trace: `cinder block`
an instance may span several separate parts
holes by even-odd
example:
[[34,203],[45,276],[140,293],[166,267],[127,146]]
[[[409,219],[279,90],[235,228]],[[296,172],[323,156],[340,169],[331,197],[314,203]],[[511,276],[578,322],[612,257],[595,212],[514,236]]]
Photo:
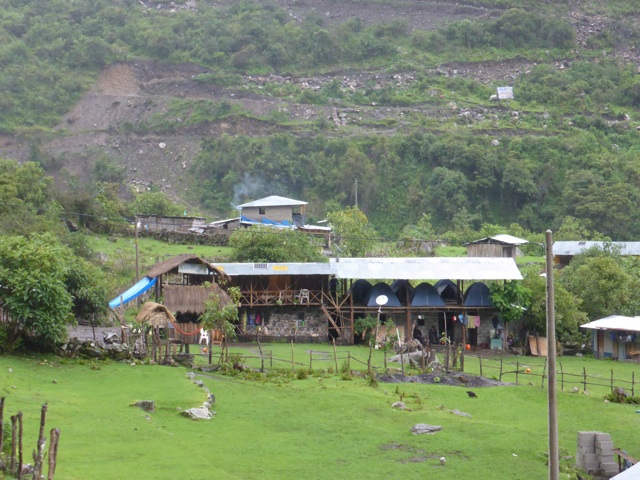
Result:
[[614,445],[613,441],[604,441],[596,440],[595,443],[595,447],[596,451],[599,449],[603,451],[608,451],[612,452],[613,450]]
[[578,446],[577,449],[577,451],[583,454],[591,453],[595,453],[595,449],[594,446]]
[[613,454],[609,455],[608,454],[606,455],[600,455],[600,460],[601,464],[610,463],[614,463],[615,461],[615,459]]
[[593,453],[589,453],[584,455],[583,459],[585,463],[592,462],[600,462],[600,458],[597,454]]
[[611,439],[610,434],[607,433],[597,432],[595,434],[595,440],[598,441],[610,441]]
[[588,472],[594,472],[599,471],[600,467],[600,463],[597,461],[595,462],[585,462],[584,466],[583,468]]

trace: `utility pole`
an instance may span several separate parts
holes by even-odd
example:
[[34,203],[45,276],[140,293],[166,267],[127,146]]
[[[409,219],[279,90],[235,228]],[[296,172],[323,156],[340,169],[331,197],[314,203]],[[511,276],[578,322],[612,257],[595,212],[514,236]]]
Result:
[[546,230],[546,294],[547,306],[546,310],[547,320],[547,347],[548,369],[548,423],[549,445],[549,480],[559,480],[559,458],[558,435],[557,400],[556,393],[556,347],[555,324],[555,307],[554,288],[552,234],[551,230]]

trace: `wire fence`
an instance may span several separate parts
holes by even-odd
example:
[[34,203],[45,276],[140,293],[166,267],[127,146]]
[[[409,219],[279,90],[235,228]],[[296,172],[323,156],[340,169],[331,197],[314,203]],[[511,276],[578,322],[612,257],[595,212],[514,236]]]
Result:
[[[616,376],[614,370],[610,368],[610,375],[608,379],[599,374],[588,374],[587,369],[584,365],[581,372],[574,372],[566,371],[562,363],[557,361],[556,376],[556,381],[560,391],[569,390],[587,392],[590,387],[603,387],[612,391],[616,388],[621,388],[630,392],[632,397],[635,397],[636,385],[635,371],[631,372],[630,378],[624,378],[620,375]],[[528,384],[535,383],[531,378],[537,378],[541,388],[548,387],[548,367],[546,357],[543,366],[542,373],[533,372],[532,367],[539,367],[539,365],[535,366],[530,363],[517,361],[507,361],[501,358],[495,359],[478,356],[479,370],[480,376],[491,377],[504,382],[510,382],[518,385],[524,383]]]

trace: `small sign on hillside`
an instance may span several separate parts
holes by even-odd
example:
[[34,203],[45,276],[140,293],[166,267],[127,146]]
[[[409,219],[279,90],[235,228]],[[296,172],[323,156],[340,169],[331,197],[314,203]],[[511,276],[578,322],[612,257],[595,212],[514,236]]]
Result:
[[513,91],[513,87],[497,87],[497,89],[498,99],[502,100],[503,99],[513,99],[514,97]]

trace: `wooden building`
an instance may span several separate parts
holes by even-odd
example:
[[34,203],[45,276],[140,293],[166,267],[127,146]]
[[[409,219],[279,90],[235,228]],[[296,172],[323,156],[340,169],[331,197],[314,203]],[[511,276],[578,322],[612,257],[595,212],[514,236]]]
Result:
[[142,231],[148,231],[152,232],[163,231],[168,231],[187,232],[192,228],[204,226],[206,222],[206,218],[200,217],[174,216],[141,215],[137,217],[138,221],[138,229]]
[[491,237],[480,239],[466,244],[468,257],[496,257],[515,258],[522,253],[518,249],[519,245],[528,244],[527,240],[521,239],[510,235],[502,234]]

